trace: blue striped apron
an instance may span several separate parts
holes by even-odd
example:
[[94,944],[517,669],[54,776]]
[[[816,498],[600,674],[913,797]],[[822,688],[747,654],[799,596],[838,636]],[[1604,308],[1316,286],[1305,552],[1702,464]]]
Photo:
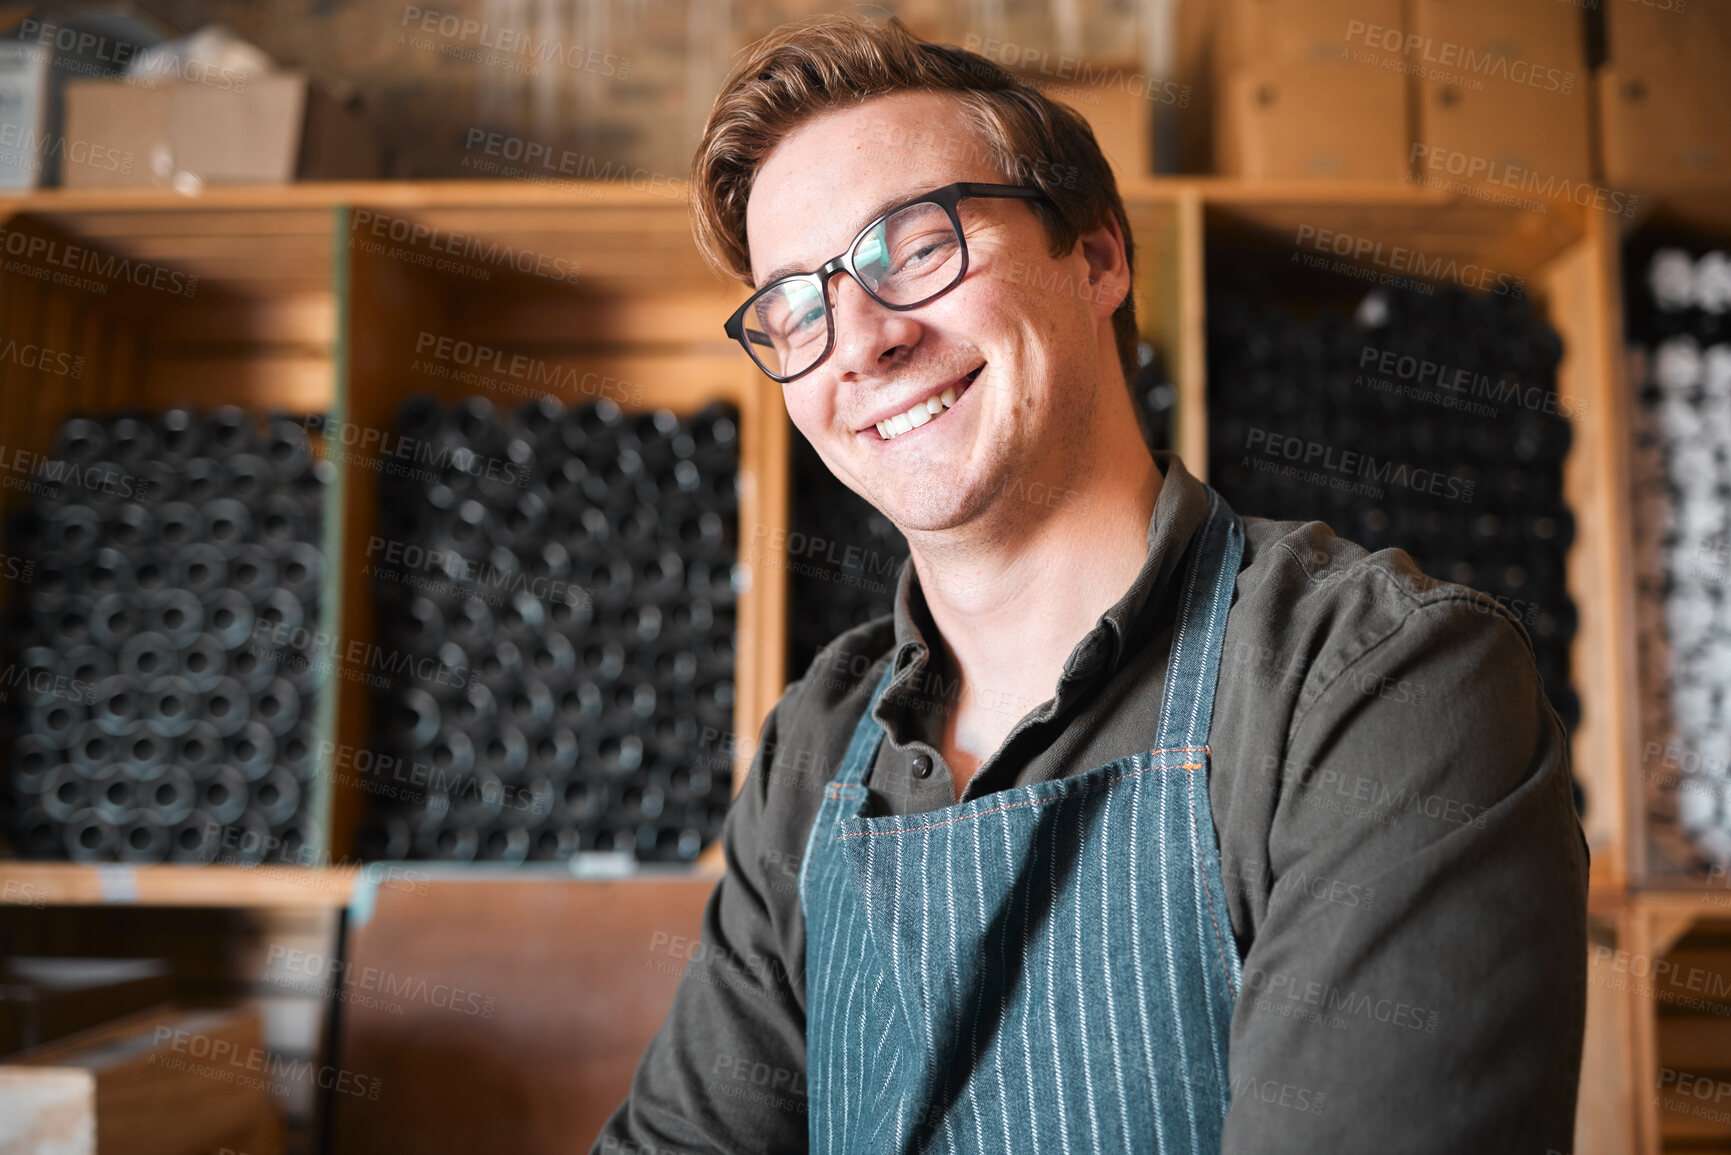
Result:
[[[1227,914],[1207,789],[1208,737],[1223,634],[1242,551],[1242,526],[1212,489],[1209,510],[1186,569],[1155,748],[1070,777],[1009,789],[924,813],[865,817],[866,777],[884,734],[868,705],[814,823],[798,882],[807,931],[807,1068],[810,1150],[817,1153],[980,1152],[1081,1155],[1107,1151],[1218,1152],[1228,1097],[1228,1028],[1242,973]],[[873,704],[892,680],[893,664],[873,693]]]

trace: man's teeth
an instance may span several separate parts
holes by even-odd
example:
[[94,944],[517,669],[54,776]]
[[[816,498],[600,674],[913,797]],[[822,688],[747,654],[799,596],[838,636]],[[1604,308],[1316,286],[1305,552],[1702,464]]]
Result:
[[954,386],[945,388],[942,392],[912,406],[909,410],[878,423],[876,427],[882,437],[887,440],[916,427],[926,424],[945,409],[955,404],[958,395]]

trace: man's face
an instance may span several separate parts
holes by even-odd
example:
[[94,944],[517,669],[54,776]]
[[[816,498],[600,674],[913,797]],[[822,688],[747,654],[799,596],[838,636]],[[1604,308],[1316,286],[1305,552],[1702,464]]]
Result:
[[[1017,497],[1032,480],[1063,485],[1086,468],[1102,371],[1118,381],[1109,315],[1128,290],[1120,269],[1117,283],[1095,284],[1083,246],[1056,260],[1030,201],[969,197],[958,206],[968,252],[967,275],[949,293],[918,309],[900,313],[878,304],[846,273],[838,273],[829,283],[836,330],[834,351],[818,368],[782,387],[790,417],[835,475],[904,530],[945,531],[992,512],[1019,520],[1037,515],[1039,507]],[[983,140],[954,99],[937,93],[898,93],[812,118],[784,138],[761,165],[747,206],[747,231],[755,286],[785,264],[808,272],[846,248],[887,199],[907,200],[958,180],[1018,184],[996,168]],[[888,440],[877,424],[942,394],[953,387],[956,403]]]

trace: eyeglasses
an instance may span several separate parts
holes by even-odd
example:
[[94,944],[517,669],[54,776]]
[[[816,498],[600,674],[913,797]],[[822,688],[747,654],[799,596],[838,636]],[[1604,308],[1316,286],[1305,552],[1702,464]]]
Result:
[[968,253],[956,205],[966,197],[1050,199],[1044,191],[1032,186],[958,182],[896,206],[862,228],[845,253],[827,261],[816,271],[782,277],[753,294],[725,323],[726,334],[737,341],[768,376],[783,384],[809,372],[828,357],[835,344],[834,317],[826,285],[835,272],[846,271],[877,302],[898,312],[919,308],[954,288],[967,272]]

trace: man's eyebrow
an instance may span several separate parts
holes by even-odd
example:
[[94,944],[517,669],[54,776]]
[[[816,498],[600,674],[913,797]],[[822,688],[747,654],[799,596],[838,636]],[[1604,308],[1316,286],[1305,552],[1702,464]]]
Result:
[[[906,191],[882,199],[873,206],[865,216],[865,221],[870,222],[893,208],[917,197],[922,194]],[[776,268],[753,288],[759,289],[790,274],[814,271],[796,263],[787,263]],[[859,229],[849,236],[857,236]]]

